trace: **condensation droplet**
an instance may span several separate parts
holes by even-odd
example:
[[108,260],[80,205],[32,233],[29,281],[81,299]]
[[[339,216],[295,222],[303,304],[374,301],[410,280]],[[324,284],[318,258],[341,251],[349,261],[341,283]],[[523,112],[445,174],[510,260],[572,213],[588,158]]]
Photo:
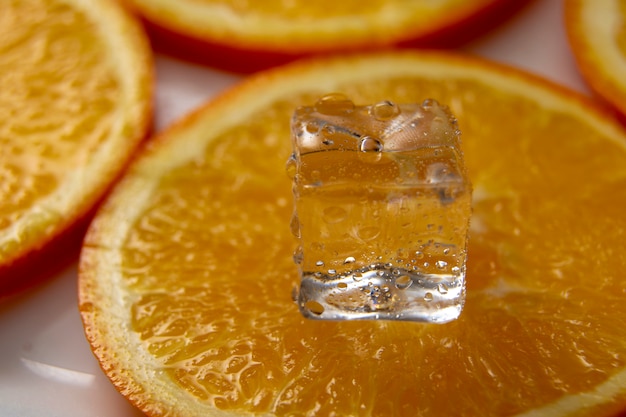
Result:
[[348,288],[348,284],[344,282],[340,282],[337,284],[337,288],[342,289],[340,290],[344,290]]
[[400,108],[394,103],[390,101],[386,100],[375,104],[371,106],[369,112],[371,116],[379,120],[383,121],[391,119],[396,116],[400,113]]
[[298,246],[294,252],[293,255],[293,260],[295,264],[301,264],[303,260],[303,250],[302,246]]
[[318,267],[324,266],[324,261],[320,260],[319,259],[316,263],[316,266],[320,266]]
[[362,162],[369,164],[374,164],[379,162],[382,158],[383,144],[377,139],[373,138],[369,136],[364,136],[361,140],[359,144],[359,148],[358,159]]
[[336,130],[334,126],[325,124],[327,125],[325,125],[323,126],[320,133],[320,136],[325,137],[330,136],[335,134]]
[[300,226],[300,224],[298,216],[294,213],[291,219],[290,225],[291,233],[292,233],[294,237],[299,238],[301,237]]
[[439,106],[439,104],[436,99],[428,98],[422,102],[422,107],[427,110],[428,110],[434,107]]
[[325,310],[323,305],[316,301],[311,300],[304,303],[304,308],[305,308],[312,313],[316,315],[321,315],[324,311]]
[[361,140],[359,145],[359,149],[361,152],[370,153],[370,152],[375,153],[379,153],[383,151],[383,146],[382,142],[377,139],[370,136],[364,136]]
[[442,260],[437,260],[435,264],[438,269],[445,269],[448,265],[448,263],[447,262]]
[[432,293],[430,292],[426,292],[424,296],[424,300],[427,301],[432,301],[433,299],[434,298]]
[[371,226],[364,226],[366,227],[359,228],[357,231],[357,236],[361,239],[365,241],[373,240],[374,239],[379,236],[380,232],[380,228],[379,227]]
[[327,271],[330,276],[333,276],[337,274],[335,273],[337,273],[335,269],[330,269]]
[[449,290],[448,286],[444,283],[440,283],[437,288],[438,292],[441,294],[447,294]]
[[401,275],[395,279],[395,284],[396,288],[403,290],[409,288],[413,282],[411,278],[407,275]]
[[346,264],[354,263],[356,259],[354,257],[350,256],[346,258],[345,259],[343,263]]
[[288,159],[286,163],[286,172],[288,177],[293,180],[296,176],[297,170],[297,163],[296,158],[294,154],[292,154]]
[[315,134],[319,132],[320,128],[319,124],[316,122],[307,122],[305,125],[305,129],[308,133],[313,134]]

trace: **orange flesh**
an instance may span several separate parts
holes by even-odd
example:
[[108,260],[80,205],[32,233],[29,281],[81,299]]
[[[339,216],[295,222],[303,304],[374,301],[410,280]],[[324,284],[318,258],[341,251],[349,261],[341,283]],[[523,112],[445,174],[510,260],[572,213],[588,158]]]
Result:
[[[93,29],[93,22],[74,8],[59,1],[47,0],[48,6],[43,8],[37,0],[7,0],[0,4],[0,112],[3,116],[0,122],[0,176],[3,182],[0,192],[0,232],[19,221],[29,210],[41,204],[41,200],[55,192],[68,174],[68,167],[85,166],[95,148],[107,137],[115,104],[121,90],[107,59],[103,54],[106,48]],[[12,246],[28,244],[29,236],[23,235],[3,243],[0,253],[12,253]],[[42,207],[41,222],[52,225],[61,214],[48,212]]]
[[[420,325],[398,322],[321,322],[302,319],[290,297],[298,275],[290,257],[295,244],[288,227],[292,209],[290,182],[283,169],[290,151],[289,120],[295,104],[311,104],[319,94],[287,98],[213,140],[203,156],[166,174],[124,242],[122,268],[130,289],[142,295],[132,306],[132,327],[164,372],[194,396],[222,409],[273,412],[279,415],[330,414],[347,415],[366,410],[375,416],[414,415],[418,409],[425,415],[509,415],[544,405],[565,395],[591,390],[626,366],[626,327],[620,318],[626,313],[622,272],[626,267],[626,256],[622,250],[625,233],[626,148],[577,119],[474,81],[454,80],[439,83],[411,78],[344,85],[337,89],[361,105],[387,99],[399,102],[419,102],[428,96],[448,105],[460,121],[469,175],[476,191],[468,253],[467,302],[459,320],[445,325]],[[623,392],[610,407],[626,402]]]

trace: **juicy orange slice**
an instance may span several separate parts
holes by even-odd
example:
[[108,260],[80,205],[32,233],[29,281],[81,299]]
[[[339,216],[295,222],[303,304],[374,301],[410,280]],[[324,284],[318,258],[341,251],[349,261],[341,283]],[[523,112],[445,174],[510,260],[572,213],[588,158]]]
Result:
[[124,166],[149,126],[151,107],[151,56],[145,36],[136,23],[116,5],[109,1],[53,0],[10,0],[0,2],[0,142],[0,293],[22,285],[25,277],[37,272],[46,272],[59,257],[77,256],[81,234],[78,228]]
[[623,0],[567,0],[565,4],[565,13],[569,39],[576,59],[582,74],[591,87],[603,98],[618,109],[625,116],[626,114],[626,4]]
[[[80,308],[89,340],[106,373],[123,394],[149,415],[317,415],[436,416],[449,415],[604,416],[626,408],[626,306],[622,275],[626,259],[621,253],[626,220],[621,211],[626,201],[626,133],[586,99],[534,77],[492,64],[452,55],[406,52],[304,62],[252,77],[163,133],[136,161],[99,212],[88,233],[80,261]],[[289,125],[293,109],[331,91],[341,92],[361,104],[383,101],[417,102],[429,96],[449,105],[463,132],[466,162],[475,189],[468,256],[467,301],[460,319],[445,325],[371,321],[310,321],[301,317],[290,293],[299,278],[291,256],[296,244],[288,226],[292,212],[291,185],[284,164],[291,151]]]
[[367,49],[409,42],[432,46],[458,44],[487,30],[514,13],[526,3],[525,1],[487,0],[420,0],[408,2],[400,0],[361,1],[357,0],[337,1],[278,0],[264,1],[200,0],[128,0],[132,6],[149,24],[157,46],[169,52],[220,67],[242,71],[251,71],[308,54],[344,50]]

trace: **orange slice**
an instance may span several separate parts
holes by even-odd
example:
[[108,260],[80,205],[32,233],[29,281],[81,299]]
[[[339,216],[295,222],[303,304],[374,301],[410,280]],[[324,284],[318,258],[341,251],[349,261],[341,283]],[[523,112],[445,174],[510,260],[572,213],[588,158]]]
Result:
[[[82,251],[79,273],[80,309],[89,341],[105,372],[122,393],[148,415],[204,416],[256,415],[487,416],[604,416],[626,408],[626,307],[622,273],[626,265],[621,249],[626,228],[626,132],[584,98],[532,76],[486,62],[453,55],[405,52],[309,61],[252,77],[166,131],[137,159],[92,223]],[[288,226],[292,210],[291,185],[284,168],[290,151],[289,119],[296,105],[309,104],[328,91],[342,92],[359,104],[382,101],[417,102],[429,96],[449,105],[462,130],[469,174],[475,189],[468,254],[467,301],[459,320],[443,325],[371,321],[328,322],[303,319],[290,295],[298,277],[291,257],[296,244]]]
[[569,39],[578,65],[582,74],[593,90],[622,113],[626,115],[626,3],[621,0],[567,0],[565,4],[565,18]]
[[134,20],[111,1],[57,0],[10,0],[0,2],[0,132],[0,289],[0,293],[8,292],[24,285],[27,277],[41,273],[46,276],[60,260],[77,256],[86,218],[114,179],[118,176],[139,142],[147,133],[151,116],[152,75],[150,51],[144,34]]
[[173,54],[223,68],[240,71],[252,71],[309,54],[382,47],[408,42],[431,46],[457,45],[491,28],[521,8],[527,1],[486,0],[386,1],[333,1],[281,0],[261,1],[203,0],[127,0],[130,5],[148,22],[157,47]]

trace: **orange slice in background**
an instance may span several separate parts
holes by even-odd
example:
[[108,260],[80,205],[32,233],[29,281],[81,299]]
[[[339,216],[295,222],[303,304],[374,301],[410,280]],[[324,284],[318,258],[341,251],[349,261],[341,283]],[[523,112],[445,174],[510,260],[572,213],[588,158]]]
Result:
[[570,43],[578,65],[583,76],[594,91],[622,113],[626,118],[626,3],[622,0],[566,0],[565,5],[565,19]]
[[[434,416],[608,416],[626,408],[626,296],[623,280],[626,258],[622,250],[626,223],[626,132],[584,98],[533,76],[487,62],[441,53],[402,52],[307,61],[254,76],[171,127],[153,141],[131,167],[97,215],[85,240],[79,270],[79,305],[88,339],[106,374],[125,397],[150,416],[309,415]],[[300,316],[291,294],[299,278],[291,256],[296,245],[288,227],[292,211],[291,185],[284,168],[291,150],[289,123],[294,109],[332,91],[344,93],[359,105],[381,101],[417,102],[429,96],[449,105],[463,132],[466,161],[474,189],[473,214],[469,246],[466,307],[458,320],[444,325],[374,321],[309,321]]]
[[87,218],[110,184],[119,174],[140,141],[147,133],[151,118],[152,78],[152,58],[146,38],[139,25],[118,6],[111,1],[55,0],[10,0],[0,2],[0,179],[0,293],[6,293],[23,286],[31,275],[48,275],[61,260],[77,257]]
[[490,29],[522,8],[527,1],[485,0],[419,0],[410,2],[398,0],[361,1],[357,0],[339,1],[278,0],[264,1],[202,0],[127,0],[128,4],[144,17],[158,48],[175,55],[226,69],[247,72],[282,63],[304,55],[350,50],[378,48],[408,42],[422,46],[458,45]]

